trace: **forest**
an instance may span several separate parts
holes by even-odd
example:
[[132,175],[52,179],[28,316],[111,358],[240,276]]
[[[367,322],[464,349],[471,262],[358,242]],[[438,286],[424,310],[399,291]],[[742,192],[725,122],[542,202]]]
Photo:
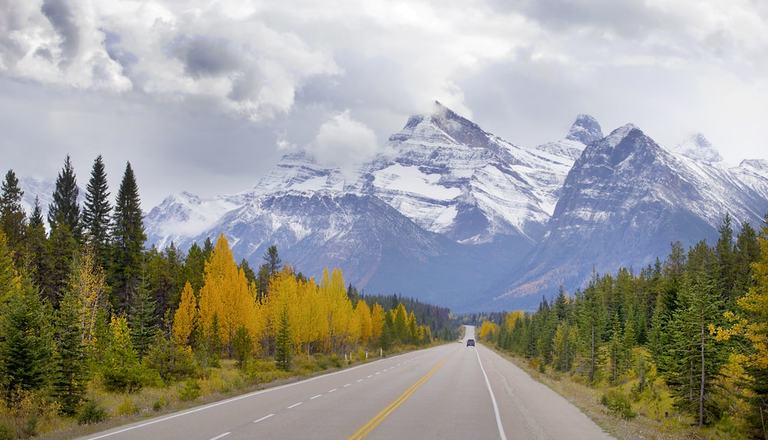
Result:
[[765,438],[768,413],[768,226],[764,225],[760,233],[745,223],[735,237],[732,219],[726,215],[719,229],[719,237],[712,247],[703,240],[686,250],[679,242],[673,243],[668,257],[636,272],[624,267],[613,274],[594,274],[586,287],[569,297],[563,290],[551,301],[544,299],[535,313],[517,311],[486,316],[478,335],[501,350],[527,359],[530,366],[556,377],[567,377],[605,391],[600,401],[611,411],[628,420],[640,414],[663,423],[678,416],[682,424],[701,427],[702,432],[713,431],[727,438]]
[[57,178],[46,218],[38,201],[29,217],[22,206],[23,193],[13,169],[6,172],[0,196],[0,439],[27,437],[77,424],[86,425],[109,417],[136,414],[148,410],[159,411],[174,402],[192,401],[208,394],[223,394],[294,375],[305,375],[415,346],[431,344],[438,334],[451,339],[457,335],[448,310],[395,296],[364,296],[345,282],[340,269],[325,270],[319,280],[306,276],[283,263],[275,246],[269,247],[260,266],[254,270],[245,259],[237,263],[225,235],[192,246],[185,253],[172,244],[165,249],[147,248],[138,185],[131,164],[127,164],[113,205],[101,155],[93,163],[82,208],[78,202],[80,188],[69,156]]

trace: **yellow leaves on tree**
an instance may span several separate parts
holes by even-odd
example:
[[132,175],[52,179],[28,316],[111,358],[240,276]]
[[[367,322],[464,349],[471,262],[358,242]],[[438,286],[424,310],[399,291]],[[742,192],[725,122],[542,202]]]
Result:
[[483,321],[480,328],[478,332],[478,337],[483,340],[490,340],[494,338],[498,334],[499,330],[499,326],[491,321]]
[[355,314],[358,327],[358,336],[359,342],[363,345],[367,345],[372,336],[372,318],[370,309],[365,301],[361,300],[357,302],[355,309]]
[[380,304],[377,303],[372,306],[371,312],[371,339],[374,341],[378,341],[381,337],[383,330],[385,322],[385,312],[383,308]]
[[353,309],[350,300],[347,295],[343,277],[341,270],[337,268],[334,269],[329,277],[327,269],[323,271],[322,279],[319,290],[321,299],[321,307],[320,312],[326,317],[328,325],[327,346],[334,350],[350,342],[349,333],[349,328]]
[[755,284],[746,294],[737,300],[739,312],[735,313],[728,310],[724,315],[727,321],[732,325],[728,328],[715,328],[710,325],[710,331],[715,334],[717,340],[727,340],[734,336],[742,337],[750,342],[751,350],[740,359],[745,365],[760,369],[768,369],[768,228],[764,228],[762,235],[758,238],[760,249],[760,258],[752,266]]
[[250,334],[253,341],[258,340],[263,330],[263,320],[260,312],[260,308],[256,301],[255,287],[249,284],[244,272],[238,268],[226,238],[221,234],[218,239],[205,268],[204,284],[200,291],[199,311],[200,321],[203,331],[206,335],[210,334],[215,316],[218,323],[220,340],[225,346],[229,346],[237,330],[241,326],[245,327]]
[[94,342],[95,327],[99,310],[106,299],[106,276],[103,269],[96,264],[92,249],[87,249],[80,256],[69,282],[69,288],[76,296],[80,310],[80,327],[82,331],[82,340],[85,345],[91,346]]
[[189,339],[196,322],[198,313],[197,306],[197,302],[191,284],[187,281],[182,292],[179,306],[174,315],[172,333],[174,341],[181,346],[187,346],[189,343]]

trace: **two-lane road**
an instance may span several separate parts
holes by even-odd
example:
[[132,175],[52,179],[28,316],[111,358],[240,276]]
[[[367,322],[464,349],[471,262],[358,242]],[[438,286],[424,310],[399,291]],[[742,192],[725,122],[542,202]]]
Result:
[[[201,440],[270,439],[531,439],[607,439],[611,438],[575,407],[545,386],[535,381],[518,368],[485,347],[453,343],[386,359],[302,381],[249,394],[92,435],[87,439],[197,439]],[[474,337],[474,327],[466,327],[466,337]]]

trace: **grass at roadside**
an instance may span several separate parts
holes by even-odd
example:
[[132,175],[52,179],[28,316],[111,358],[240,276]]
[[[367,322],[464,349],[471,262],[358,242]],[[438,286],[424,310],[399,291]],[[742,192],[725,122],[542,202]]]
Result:
[[[77,418],[69,418],[56,415],[56,408],[52,408],[36,420],[34,430],[39,434],[39,438],[56,440],[73,438],[86,435],[144,419],[174,412],[258,390],[272,387],[327,373],[356,365],[381,359],[377,353],[370,353],[367,360],[363,351],[350,355],[347,360],[335,355],[295,355],[291,371],[278,370],[273,359],[254,359],[243,368],[238,368],[234,360],[222,360],[219,367],[209,368],[192,378],[165,385],[143,387],[140,391],[133,393],[120,393],[106,392],[97,379],[90,382],[88,388],[88,401],[95,403],[89,412],[93,416],[92,423],[79,424]],[[391,349],[386,355],[390,356],[427,347],[404,346]],[[0,414],[0,421],[11,418],[12,414]]]
[[708,439],[715,440],[739,438],[738,427],[725,423],[702,429],[692,426],[693,420],[675,411],[672,400],[661,379],[657,379],[652,383],[648,384],[642,393],[637,394],[637,379],[629,380],[619,385],[609,386],[605,381],[590,387],[581,376],[556,372],[548,368],[543,369],[537,361],[516,356],[501,351],[490,345],[485,345],[519,367],[536,380],[544,384],[565,398],[577,407],[608,433],[620,440],[639,439],[659,440],[676,439]]

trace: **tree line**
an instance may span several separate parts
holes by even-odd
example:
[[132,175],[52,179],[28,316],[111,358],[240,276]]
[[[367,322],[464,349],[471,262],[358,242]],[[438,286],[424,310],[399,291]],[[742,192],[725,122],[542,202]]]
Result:
[[269,247],[260,266],[255,271],[245,259],[237,263],[225,236],[192,245],[185,254],[172,243],[164,249],[146,248],[146,237],[137,182],[132,166],[128,162],[113,204],[101,155],[94,160],[82,208],[78,201],[79,189],[69,156],[58,176],[46,219],[37,197],[29,217],[22,206],[23,193],[13,169],[6,173],[0,192],[0,409],[13,410],[31,401],[53,403],[62,415],[75,415],[85,403],[87,386],[97,385],[108,391],[132,392],[149,383],[168,383],[192,376],[218,364],[221,358],[235,359],[240,367],[257,357],[272,359],[284,370],[291,370],[293,356],[321,353],[343,356],[354,351],[389,349],[396,345],[432,343],[434,330],[445,321],[426,319],[428,306],[408,300],[381,304],[374,298],[361,297],[354,288],[345,284],[341,270],[324,271],[319,281],[300,274],[282,262],[275,246]]
[[749,224],[744,224],[735,238],[731,217],[726,215],[719,229],[719,237],[713,247],[701,240],[686,251],[679,242],[673,243],[668,257],[635,273],[624,267],[614,274],[594,275],[586,287],[569,297],[562,289],[552,301],[543,300],[535,313],[510,312],[483,322],[478,335],[496,344],[500,348],[535,360],[541,367],[583,378],[591,384],[620,385],[633,380],[636,395],[653,386],[657,378],[667,387],[678,409],[691,416],[697,425],[710,425],[726,419],[743,417],[749,425],[748,435],[765,439],[768,414],[768,227],[764,227],[759,235]]

